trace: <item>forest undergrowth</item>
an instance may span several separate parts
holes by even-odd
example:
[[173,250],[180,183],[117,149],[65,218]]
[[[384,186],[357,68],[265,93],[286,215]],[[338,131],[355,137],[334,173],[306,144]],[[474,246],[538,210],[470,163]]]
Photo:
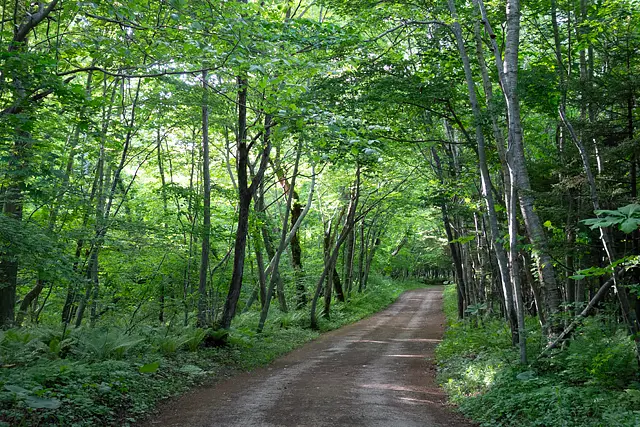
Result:
[[[445,336],[436,353],[439,367],[439,380],[446,390],[451,401],[467,416],[483,426],[516,426],[520,427],[539,426],[640,426],[640,382],[633,341],[620,325],[604,315],[588,318],[568,346],[549,357],[541,358],[526,366],[519,365],[518,349],[511,345],[510,327],[501,320],[470,317],[462,321],[457,320],[455,285],[448,285],[445,290],[444,302],[448,325]],[[541,354],[544,342],[535,318],[528,318],[527,353],[533,355]]]
[[207,347],[203,343],[223,342],[222,332],[180,327],[143,327],[130,331],[121,325],[90,329],[81,328],[69,330],[62,337],[63,329],[41,326],[0,332],[0,425],[23,426],[54,425],[74,426],[129,425],[145,417],[160,400],[179,394],[198,384],[214,381],[235,372],[250,370],[263,365],[328,331],[359,320],[389,306],[404,290],[425,286],[416,282],[397,282],[375,276],[372,286],[376,290],[353,295],[349,304],[337,303],[329,321],[320,316],[319,331],[310,330],[307,310],[282,313],[275,309],[265,330],[260,334],[254,333],[260,312],[251,311],[238,316],[223,345]]

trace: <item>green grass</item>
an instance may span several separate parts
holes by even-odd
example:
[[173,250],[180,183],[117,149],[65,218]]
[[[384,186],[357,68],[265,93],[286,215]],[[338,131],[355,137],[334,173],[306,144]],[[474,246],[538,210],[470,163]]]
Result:
[[[255,331],[259,314],[253,310],[236,318],[226,346],[204,349],[199,345],[205,337],[201,330],[190,328],[140,328],[129,334],[118,327],[74,330],[62,340],[60,329],[44,327],[12,330],[0,332],[0,424],[20,426],[59,425],[69,426],[128,425],[145,417],[160,400],[179,394],[196,385],[233,372],[250,370],[263,365],[317,337],[320,332],[309,330],[309,311],[281,313],[274,307],[264,332],[258,336]],[[400,283],[373,277],[368,292],[353,295],[349,303],[334,303],[330,320],[320,318],[320,331],[328,331],[368,316],[388,306],[405,290],[425,286],[415,282]]]
[[[504,321],[486,319],[481,327],[472,326],[469,322],[457,322],[455,287],[449,285],[445,291],[445,309],[449,325],[444,339],[436,353],[440,371],[439,378],[453,403],[457,404],[464,414],[484,426],[516,426],[520,427],[539,426],[640,426],[640,386],[633,342],[618,325],[609,323],[603,318],[589,318],[565,349],[525,367],[518,365],[518,351],[510,344],[510,333]],[[535,359],[544,344],[539,332],[528,332],[528,353]],[[528,331],[538,331],[534,319],[528,319]]]

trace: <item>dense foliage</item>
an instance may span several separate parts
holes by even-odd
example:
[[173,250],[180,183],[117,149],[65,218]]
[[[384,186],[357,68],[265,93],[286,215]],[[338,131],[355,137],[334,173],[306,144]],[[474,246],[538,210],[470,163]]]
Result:
[[[600,342],[588,332],[604,322],[605,337],[620,355],[638,358],[640,215],[637,186],[640,7],[633,0],[462,2],[338,0],[196,1],[78,1],[20,2],[3,2],[0,37],[0,325],[5,331],[0,375],[7,399],[38,411],[52,405],[46,384],[14,385],[13,378],[28,367],[27,353],[53,364],[97,358],[116,364],[134,348],[163,353],[162,336],[172,349],[229,344],[240,321],[258,342],[273,326],[300,320],[318,330],[363,296],[382,292],[371,279],[379,273],[396,279],[453,277],[457,285],[457,316],[477,325],[506,325],[522,366],[540,357],[551,365],[567,367],[582,338]],[[614,368],[628,388],[636,377],[623,364]],[[152,362],[133,358],[127,372]]]
[[[189,386],[222,378],[239,371],[249,370],[267,364],[277,357],[318,336],[318,331],[310,330],[304,311],[283,313],[276,310],[273,323],[259,335],[254,332],[259,313],[249,312],[238,316],[227,336],[194,328],[148,327],[129,332],[108,326],[88,330],[76,329],[63,342],[59,342],[60,331],[45,326],[8,330],[0,340],[0,356],[5,364],[2,374],[3,388],[0,392],[0,424],[17,425],[125,425],[147,417],[158,400],[184,392]],[[327,331],[358,320],[380,310],[394,301],[401,292],[424,284],[416,282],[397,283],[373,277],[376,292],[359,294],[347,305],[336,306],[331,320],[322,320],[319,331]],[[202,347],[205,341],[217,343],[212,347]]]
[[[639,371],[634,355],[634,347],[625,330],[605,316],[597,316],[586,322],[580,333],[564,351],[549,359],[538,360],[530,366],[520,366],[518,352],[512,345],[509,328],[498,320],[489,320],[478,327],[457,319],[455,289],[450,285],[445,292],[445,302],[449,326],[442,344],[438,347],[437,356],[440,369],[440,379],[451,399],[468,416],[486,426],[601,426],[605,425],[632,426],[640,423],[640,414],[637,409],[640,385],[637,381]],[[529,337],[528,351],[535,353],[541,351],[545,343],[538,333]],[[535,319],[527,319],[532,327]]]

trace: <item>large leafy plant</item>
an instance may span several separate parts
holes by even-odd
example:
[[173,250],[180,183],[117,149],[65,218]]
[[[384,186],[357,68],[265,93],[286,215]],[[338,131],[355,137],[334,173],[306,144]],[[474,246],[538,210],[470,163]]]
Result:
[[618,228],[625,233],[628,234],[636,230],[640,227],[640,204],[630,204],[615,210],[596,210],[595,213],[599,217],[583,220],[582,222],[587,225],[589,225],[591,229],[601,228],[614,225],[618,225]]

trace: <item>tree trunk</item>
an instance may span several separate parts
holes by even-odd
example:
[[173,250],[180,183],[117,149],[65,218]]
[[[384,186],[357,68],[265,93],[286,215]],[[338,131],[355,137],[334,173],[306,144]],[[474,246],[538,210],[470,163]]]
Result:
[[358,293],[360,293],[364,290],[363,285],[362,279],[364,274],[364,268],[365,246],[365,234],[364,230],[365,226],[364,218],[361,222],[359,233],[359,250],[358,273]]
[[[463,319],[466,308],[464,295],[466,286],[465,285],[462,261],[457,244],[453,241],[455,240],[447,208],[446,202],[443,198],[440,203],[442,218],[454,267],[454,273],[456,280],[458,318]],[[434,162],[437,175],[441,185],[444,186],[444,178],[440,159],[434,147],[431,147],[431,151]]]
[[380,240],[379,238],[381,233],[379,231],[372,233],[372,244],[366,259],[365,268],[363,278],[363,289],[366,290],[367,285],[371,267],[372,263],[376,250],[380,244]]
[[[589,193],[594,211],[600,210],[600,205],[596,182],[590,166],[590,162],[587,150],[566,116],[564,101],[564,95],[559,105],[559,114],[562,122],[568,130],[571,137],[579,152],[587,182],[589,187]],[[636,335],[639,331],[639,327],[636,316],[635,306],[633,310],[628,300],[626,289],[622,288],[618,288],[618,282],[614,280],[614,288],[618,297],[623,316],[632,335]],[[610,265],[616,261],[615,246],[609,231],[605,226],[600,229],[600,238],[608,258]],[[562,68],[563,60],[561,54],[557,21],[555,18],[556,13],[555,0],[552,3],[552,18],[556,51],[556,56],[559,68]],[[560,70],[561,82],[563,82],[562,73]],[[560,87],[561,91],[564,93],[564,87]]]
[[508,124],[508,151],[511,158],[512,180],[515,179],[515,186],[517,190],[520,208],[528,236],[537,254],[536,260],[542,289],[545,295],[546,309],[550,323],[548,330],[550,339],[561,331],[561,326],[557,319],[562,299],[559,285],[556,280],[552,260],[549,254],[548,242],[539,217],[534,208],[534,199],[531,189],[524,152],[519,98],[517,88],[519,39],[520,29],[520,9],[519,0],[507,0],[507,25],[505,47],[504,70],[500,50],[486,13],[482,0],[475,0],[480,9],[484,25],[490,37],[495,57],[497,70],[507,106]]
[[[514,301],[510,280],[514,284],[518,281],[517,270],[512,267],[510,278],[506,252],[501,242],[497,216],[493,196],[493,187],[487,163],[485,147],[485,141],[482,126],[482,114],[478,102],[470,63],[465,47],[461,29],[455,7],[454,0],[448,0],[450,11],[454,20],[452,28],[456,38],[458,48],[463,64],[467,85],[469,99],[475,123],[476,139],[483,198],[484,198],[489,220],[492,243],[497,261],[504,297],[512,334],[512,339],[514,343],[518,341],[518,328],[516,311],[514,309]],[[511,262],[518,262],[512,257]],[[511,240],[516,241],[515,234]]]
[[[338,230],[338,226],[332,224],[333,218],[325,226],[323,244],[325,270],[329,271],[326,276],[326,282],[324,285],[324,303],[323,316],[328,319],[330,318],[330,310],[333,287],[334,279],[336,275],[335,262],[337,262],[337,256],[334,261],[332,257],[333,249]],[[345,209],[343,208],[337,218],[336,223],[337,225],[341,222],[345,212]]]
[[[163,160],[162,149],[161,127],[158,127],[157,132],[157,147],[156,145],[157,154],[158,168],[161,180],[161,195],[163,206],[163,226],[165,233],[168,233],[168,223],[167,221],[169,216],[167,199],[166,188],[166,183]],[[165,311],[165,294],[166,292],[164,280],[162,280],[160,285],[159,294],[159,310],[158,319],[160,323],[164,323]]]
[[[316,312],[318,299],[322,290],[322,286],[330,272],[333,273],[332,267],[335,267],[339,253],[340,248],[346,239],[348,234],[355,224],[356,204],[354,199],[359,198],[360,190],[360,180],[361,172],[360,165],[358,165],[356,171],[355,187],[356,189],[355,194],[349,205],[349,210],[347,214],[347,219],[343,228],[326,262],[322,273],[316,285],[316,289],[312,300],[310,316],[310,321],[312,329],[317,329],[318,327]],[[331,288],[331,284],[328,284],[329,292]],[[328,316],[328,313],[325,309],[325,315]]]
[[207,318],[207,272],[209,263],[211,217],[210,207],[211,197],[211,186],[209,164],[209,118],[208,103],[207,72],[203,70],[202,74],[203,86],[202,113],[202,144],[203,166],[203,225],[202,238],[201,259],[199,275],[199,293],[197,322],[199,327],[206,327],[208,323]]
[[265,144],[263,148],[260,166],[250,185],[248,181],[249,149],[247,142],[247,80],[241,76],[237,78],[238,90],[238,120],[237,151],[236,155],[239,204],[239,209],[234,250],[233,272],[220,323],[221,328],[228,329],[234,316],[241,291],[244,268],[250,204],[257,187],[263,178],[269,159],[269,155],[271,148],[270,129],[272,125],[270,115],[265,115],[265,135],[264,140]]
[[263,330],[267,317],[273,291],[277,284],[279,277],[279,266],[280,258],[286,248],[287,242],[287,235],[296,233],[298,229],[288,230],[289,214],[291,210],[296,179],[297,177],[300,158],[301,156],[302,148],[299,144],[297,151],[295,163],[287,200],[287,208],[283,219],[281,236],[278,249],[274,255],[272,263],[273,266],[265,300],[265,304],[262,308],[258,329],[259,334]]
[[[291,242],[291,260],[294,271],[294,277],[296,289],[296,308],[299,309],[305,306],[308,301],[304,280],[305,275],[302,263],[302,251],[297,231],[292,237]],[[302,212],[302,205],[300,204],[297,192],[294,192],[294,201],[291,214],[291,230],[298,221]]]
[[348,236],[345,244],[344,255],[344,287],[346,292],[346,296],[348,299],[352,291],[353,277],[354,262],[355,246],[355,231],[356,230],[352,229]]

